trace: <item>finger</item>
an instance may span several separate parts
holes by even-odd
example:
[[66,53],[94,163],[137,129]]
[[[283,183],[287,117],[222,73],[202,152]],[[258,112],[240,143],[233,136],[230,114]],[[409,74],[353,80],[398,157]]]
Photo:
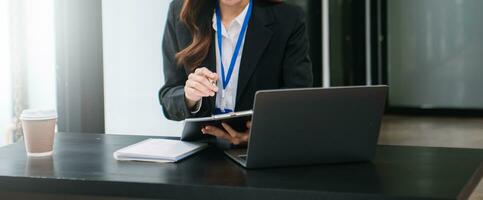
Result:
[[246,126],[248,129],[251,129],[252,125],[252,121],[247,121]]
[[188,85],[193,88],[198,90],[199,91],[203,93],[207,96],[214,96],[215,94],[216,93],[209,88],[208,88],[203,84],[192,79],[188,79],[187,82]]
[[232,128],[232,127],[225,123],[222,123],[223,128],[227,131],[230,136],[234,138],[240,138],[242,135]]
[[205,77],[209,78],[213,80],[217,80],[218,77],[216,73],[211,72],[210,70],[205,67],[202,67],[195,70],[196,75],[197,74],[207,76]]
[[189,79],[186,83],[187,86],[194,89],[198,91],[203,95],[201,96],[214,96],[214,92],[210,90],[200,83]]
[[208,78],[212,80],[218,80],[218,78],[217,74],[212,72],[208,69],[205,67],[201,67],[203,68],[198,68],[195,70],[195,74],[206,76]]
[[211,126],[207,126],[207,127],[210,131],[212,129],[217,133],[214,133],[218,135],[217,137],[228,141],[229,142],[233,144],[238,145],[242,142],[241,141],[240,139],[231,137],[225,130],[215,127]]
[[200,92],[193,88],[189,87],[185,87],[185,92],[188,97],[195,97],[192,99],[197,100],[201,99],[204,95]]
[[218,91],[218,87],[216,86],[211,82],[204,76],[202,76],[194,74],[190,74],[189,79],[197,82],[200,83],[213,92],[217,92]]
[[231,137],[224,131],[216,127],[212,126],[206,126],[203,130],[202,128],[202,132],[206,134],[212,135],[219,138],[225,139],[231,141]]
[[235,145],[237,145],[241,144],[242,140],[238,138],[235,138],[230,135],[225,131],[216,127],[210,126],[208,126],[201,130],[204,132],[204,133],[216,136],[218,138],[224,139]]
[[242,140],[247,141],[249,140],[250,136],[250,130],[252,127],[252,121],[250,120],[251,121],[247,121],[246,126],[247,126],[247,130],[245,131],[243,136],[242,139]]
[[198,96],[203,97],[205,97],[210,96],[210,92],[200,90],[196,88],[196,84],[191,83],[187,83],[186,88],[188,88],[188,90],[186,91],[192,92]]
[[235,145],[240,145],[241,144],[241,140],[236,138],[235,138],[231,140],[231,143]]
[[246,134],[242,136],[241,140],[246,142],[250,141],[249,140],[250,135],[248,131],[247,132]]

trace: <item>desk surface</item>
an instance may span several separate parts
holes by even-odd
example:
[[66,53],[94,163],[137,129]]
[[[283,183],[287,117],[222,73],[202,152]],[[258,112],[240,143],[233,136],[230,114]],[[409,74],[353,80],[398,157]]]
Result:
[[39,159],[29,159],[26,155],[23,143],[19,143],[0,148],[0,191],[53,194],[64,194],[148,198],[187,199],[200,199],[204,198],[217,199],[280,199],[451,199],[464,198],[472,192],[482,175],[483,150],[469,149],[387,146],[379,146],[374,161],[370,163],[342,164],[254,170],[245,170],[233,162],[220,151],[214,148],[207,149],[176,164],[164,164],[133,162],[120,162],[113,159],[112,154],[115,150],[147,138],[140,136],[125,136],[96,134],[58,133],[56,139],[54,157]]

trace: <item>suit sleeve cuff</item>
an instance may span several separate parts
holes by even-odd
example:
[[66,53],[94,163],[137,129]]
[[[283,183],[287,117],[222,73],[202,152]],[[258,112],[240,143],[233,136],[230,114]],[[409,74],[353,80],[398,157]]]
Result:
[[195,104],[194,108],[191,112],[191,114],[196,114],[201,110],[202,104],[202,99],[200,100]]

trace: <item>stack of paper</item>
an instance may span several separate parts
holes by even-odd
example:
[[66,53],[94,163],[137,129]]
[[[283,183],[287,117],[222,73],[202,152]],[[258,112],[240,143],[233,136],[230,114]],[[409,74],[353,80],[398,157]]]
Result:
[[186,142],[177,140],[159,139],[148,139],[143,141],[129,146],[121,149],[113,153],[115,159],[123,161],[136,161],[159,162],[176,162],[205,148],[208,144],[193,142]]

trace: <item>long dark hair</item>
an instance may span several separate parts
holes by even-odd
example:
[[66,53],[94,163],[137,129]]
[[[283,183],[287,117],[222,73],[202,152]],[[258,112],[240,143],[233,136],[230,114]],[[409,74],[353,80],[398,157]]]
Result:
[[[181,22],[184,23],[192,34],[192,43],[176,54],[176,60],[178,64],[183,66],[190,71],[194,71],[201,64],[208,54],[212,40],[212,36],[214,32],[212,28],[212,21],[213,11],[216,6],[217,0],[184,0],[182,8],[179,17]],[[258,2],[277,3],[281,2],[281,0],[253,0]]]
[[176,54],[176,59],[179,65],[184,65],[188,70],[192,71],[198,67],[203,61],[206,57],[209,51],[210,46],[212,41],[212,35],[213,31],[211,27],[211,19],[213,14],[212,10],[215,8],[217,1],[215,0],[184,0],[184,2],[179,17],[181,22],[185,24],[191,33],[192,35],[192,41],[190,45]]

